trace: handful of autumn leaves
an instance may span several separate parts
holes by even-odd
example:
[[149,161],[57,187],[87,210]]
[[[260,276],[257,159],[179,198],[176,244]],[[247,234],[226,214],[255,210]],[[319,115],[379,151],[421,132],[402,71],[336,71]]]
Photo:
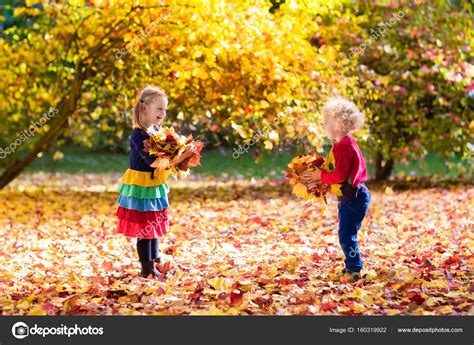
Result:
[[322,197],[327,205],[326,193],[332,190],[332,185],[324,184],[319,179],[310,189],[305,182],[302,173],[314,171],[318,168],[322,171],[329,171],[329,166],[325,159],[320,155],[313,151],[308,155],[298,155],[289,163],[286,177],[289,183],[293,188],[293,192],[297,197],[302,198],[306,201]]
[[186,137],[175,132],[174,128],[162,127],[158,129],[155,128],[149,132],[150,136],[149,139],[144,140],[144,151],[161,159],[158,169],[162,169],[168,166],[170,161],[177,159],[185,152],[187,147],[194,145],[194,154],[175,165],[170,165],[170,169],[173,176],[181,178],[185,177],[190,174],[190,168],[200,165],[201,151],[204,146],[203,142],[193,139],[192,135]]

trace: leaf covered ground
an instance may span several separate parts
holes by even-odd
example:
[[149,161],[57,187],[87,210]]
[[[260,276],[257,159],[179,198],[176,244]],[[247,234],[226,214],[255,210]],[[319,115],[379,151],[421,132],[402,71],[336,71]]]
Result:
[[0,209],[0,264],[2,275],[0,283],[0,306],[2,315],[41,315],[248,314],[300,315],[307,314],[383,315],[434,315],[473,314],[473,228],[472,205],[474,186],[462,185],[453,187],[398,191],[387,188],[372,190],[372,205],[358,237],[364,263],[363,280],[350,284],[340,273],[344,259],[337,238],[337,204],[332,198],[327,206],[321,203],[304,204],[290,194],[291,189],[281,181],[259,180],[244,181],[206,180],[171,181],[171,233],[162,239],[160,245],[167,263],[160,267],[163,274],[159,279],[149,280],[138,277],[139,269],[135,248],[135,242],[115,233],[115,214],[119,174],[55,175],[36,173],[19,178],[0,194],[2,205]]

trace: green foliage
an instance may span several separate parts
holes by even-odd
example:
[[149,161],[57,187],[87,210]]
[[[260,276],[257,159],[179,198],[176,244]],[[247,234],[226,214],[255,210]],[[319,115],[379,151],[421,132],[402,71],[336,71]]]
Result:
[[[473,121],[474,95],[473,82],[474,70],[472,58],[473,45],[472,34],[472,17],[467,2],[454,8],[444,1],[421,2],[417,5],[412,2],[402,1],[395,5],[393,1],[385,5],[363,4],[351,10],[361,14],[357,17],[357,29],[350,31],[351,44],[347,47],[350,56],[358,60],[358,66],[353,72],[360,92],[358,99],[368,115],[368,124],[371,134],[368,138],[366,148],[375,153],[380,153],[384,159],[391,159],[397,162],[407,162],[409,158],[422,157],[429,152],[434,152],[443,157],[461,156],[467,149],[467,143],[473,140]],[[381,35],[382,27],[387,28]],[[367,43],[364,51],[363,43]]]

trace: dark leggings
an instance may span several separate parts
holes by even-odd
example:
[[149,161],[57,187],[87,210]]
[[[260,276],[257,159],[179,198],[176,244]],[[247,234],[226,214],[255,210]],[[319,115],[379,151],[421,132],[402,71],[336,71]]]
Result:
[[152,239],[145,239],[137,238],[137,250],[138,256],[140,261],[152,261],[159,257],[159,247],[158,238]]

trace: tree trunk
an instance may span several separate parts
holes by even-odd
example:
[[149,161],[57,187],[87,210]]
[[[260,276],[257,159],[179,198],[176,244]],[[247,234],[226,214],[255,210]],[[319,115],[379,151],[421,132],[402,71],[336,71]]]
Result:
[[34,146],[25,156],[14,159],[5,169],[0,176],[0,189],[2,189],[14,179],[37,157],[38,153],[45,151],[54,143],[66,127],[68,122],[68,117],[74,112],[77,101],[80,95],[83,80],[77,77],[74,81],[70,92],[60,104],[57,114],[48,123],[49,127],[48,131],[44,133],[42,137],[36,142]]
[[394,166],[394,162],[392,158],[387,159],[389,160],[384,160],[382,155],[379,151],[376,155],[375,170],[376,168],[375,175],[375,180],[385,180],[389,178],[392,172]]

